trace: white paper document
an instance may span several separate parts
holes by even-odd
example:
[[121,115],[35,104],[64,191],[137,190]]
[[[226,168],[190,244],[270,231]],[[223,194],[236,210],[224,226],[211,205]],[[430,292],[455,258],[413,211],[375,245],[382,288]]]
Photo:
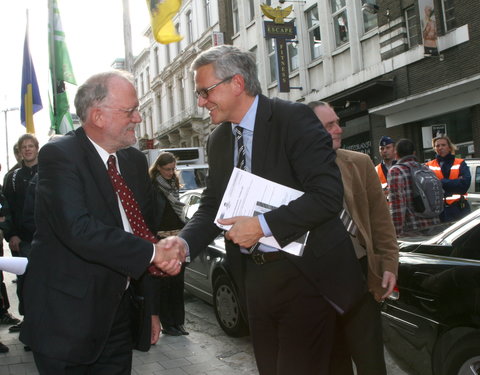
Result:
[[23,275],[25,272],[28,263],[28,259],[25,257],[0,257],[0,270],[3,271],[13,273],[19,275]]
[[[303,195],[303,192],[268,180],[237,168],[234,168],[215,219],[215,224],[225,230],[229,230],[231,226],[222,225],[218,223],[218,219],[239,216],[256,216],[268,212],[281,206],[285,205]],[[304,236],[282,248],[278,243],[273,236],[266,237],[262,237],[259,242],[276,248],[298,256],[302,255],[308,232]]]

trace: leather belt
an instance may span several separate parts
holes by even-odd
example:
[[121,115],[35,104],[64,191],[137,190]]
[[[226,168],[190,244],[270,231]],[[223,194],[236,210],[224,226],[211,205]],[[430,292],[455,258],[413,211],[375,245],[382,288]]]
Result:
[[244,254],[248,257],[257,265],[261,265],[282,259],[286,259],[285,253],[282,251],[267,252],[263,252],[257,249],[255,249],[249,254]]

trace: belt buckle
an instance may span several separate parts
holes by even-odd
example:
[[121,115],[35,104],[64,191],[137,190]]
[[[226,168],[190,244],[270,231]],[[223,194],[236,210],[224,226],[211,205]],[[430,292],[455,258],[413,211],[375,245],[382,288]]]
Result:
[[264,253],[255,249],[251,254],[252,259],[254,263],[258,265],[262,265],[266,263],[266,261],[264,257]]

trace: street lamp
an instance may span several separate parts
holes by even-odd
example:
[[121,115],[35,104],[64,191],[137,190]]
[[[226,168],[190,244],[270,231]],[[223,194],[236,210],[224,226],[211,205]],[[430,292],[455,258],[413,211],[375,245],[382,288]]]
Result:
[[1,109],[0,111],[4,113],[5,121],[5,135],[6,145],[7,169],[8,171],[10,167],[9,164],[9,153],[8,134],[8,127],[7,122],[8,112],[13,111],[19,110],[19,108],[17,107],[13,107],[9,108]]

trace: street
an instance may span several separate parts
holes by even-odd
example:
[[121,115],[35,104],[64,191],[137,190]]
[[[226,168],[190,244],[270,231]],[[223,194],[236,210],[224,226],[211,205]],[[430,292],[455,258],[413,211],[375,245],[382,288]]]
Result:
[[[162,335],[158,343],[147,353],[134,351],[132,374],[147,375],[234,375],[258,374],[256,368],[251,345],[248,337],[240,338],[233,338],[226,336],[217,323],[211,306],[191,295],[186,293],[185,297],[186,311],[186,327],[191,335],[176,337]],[[7,325],[0,325],[0,341],[10,348],[10,353],[0,354],[0,374],[29,375],[38,374],[34,365],[32,353],[24,351],[24,346],[18,339],[18,333],[10,333]],[[10,313],[18,317],[17,306],[18,302],[15,291],[16,284],[12,283],[14,275],[5,273],[5,281],[11,303]],[[404,371],[398,366],[386,352],[388,375],[415,375]]]

